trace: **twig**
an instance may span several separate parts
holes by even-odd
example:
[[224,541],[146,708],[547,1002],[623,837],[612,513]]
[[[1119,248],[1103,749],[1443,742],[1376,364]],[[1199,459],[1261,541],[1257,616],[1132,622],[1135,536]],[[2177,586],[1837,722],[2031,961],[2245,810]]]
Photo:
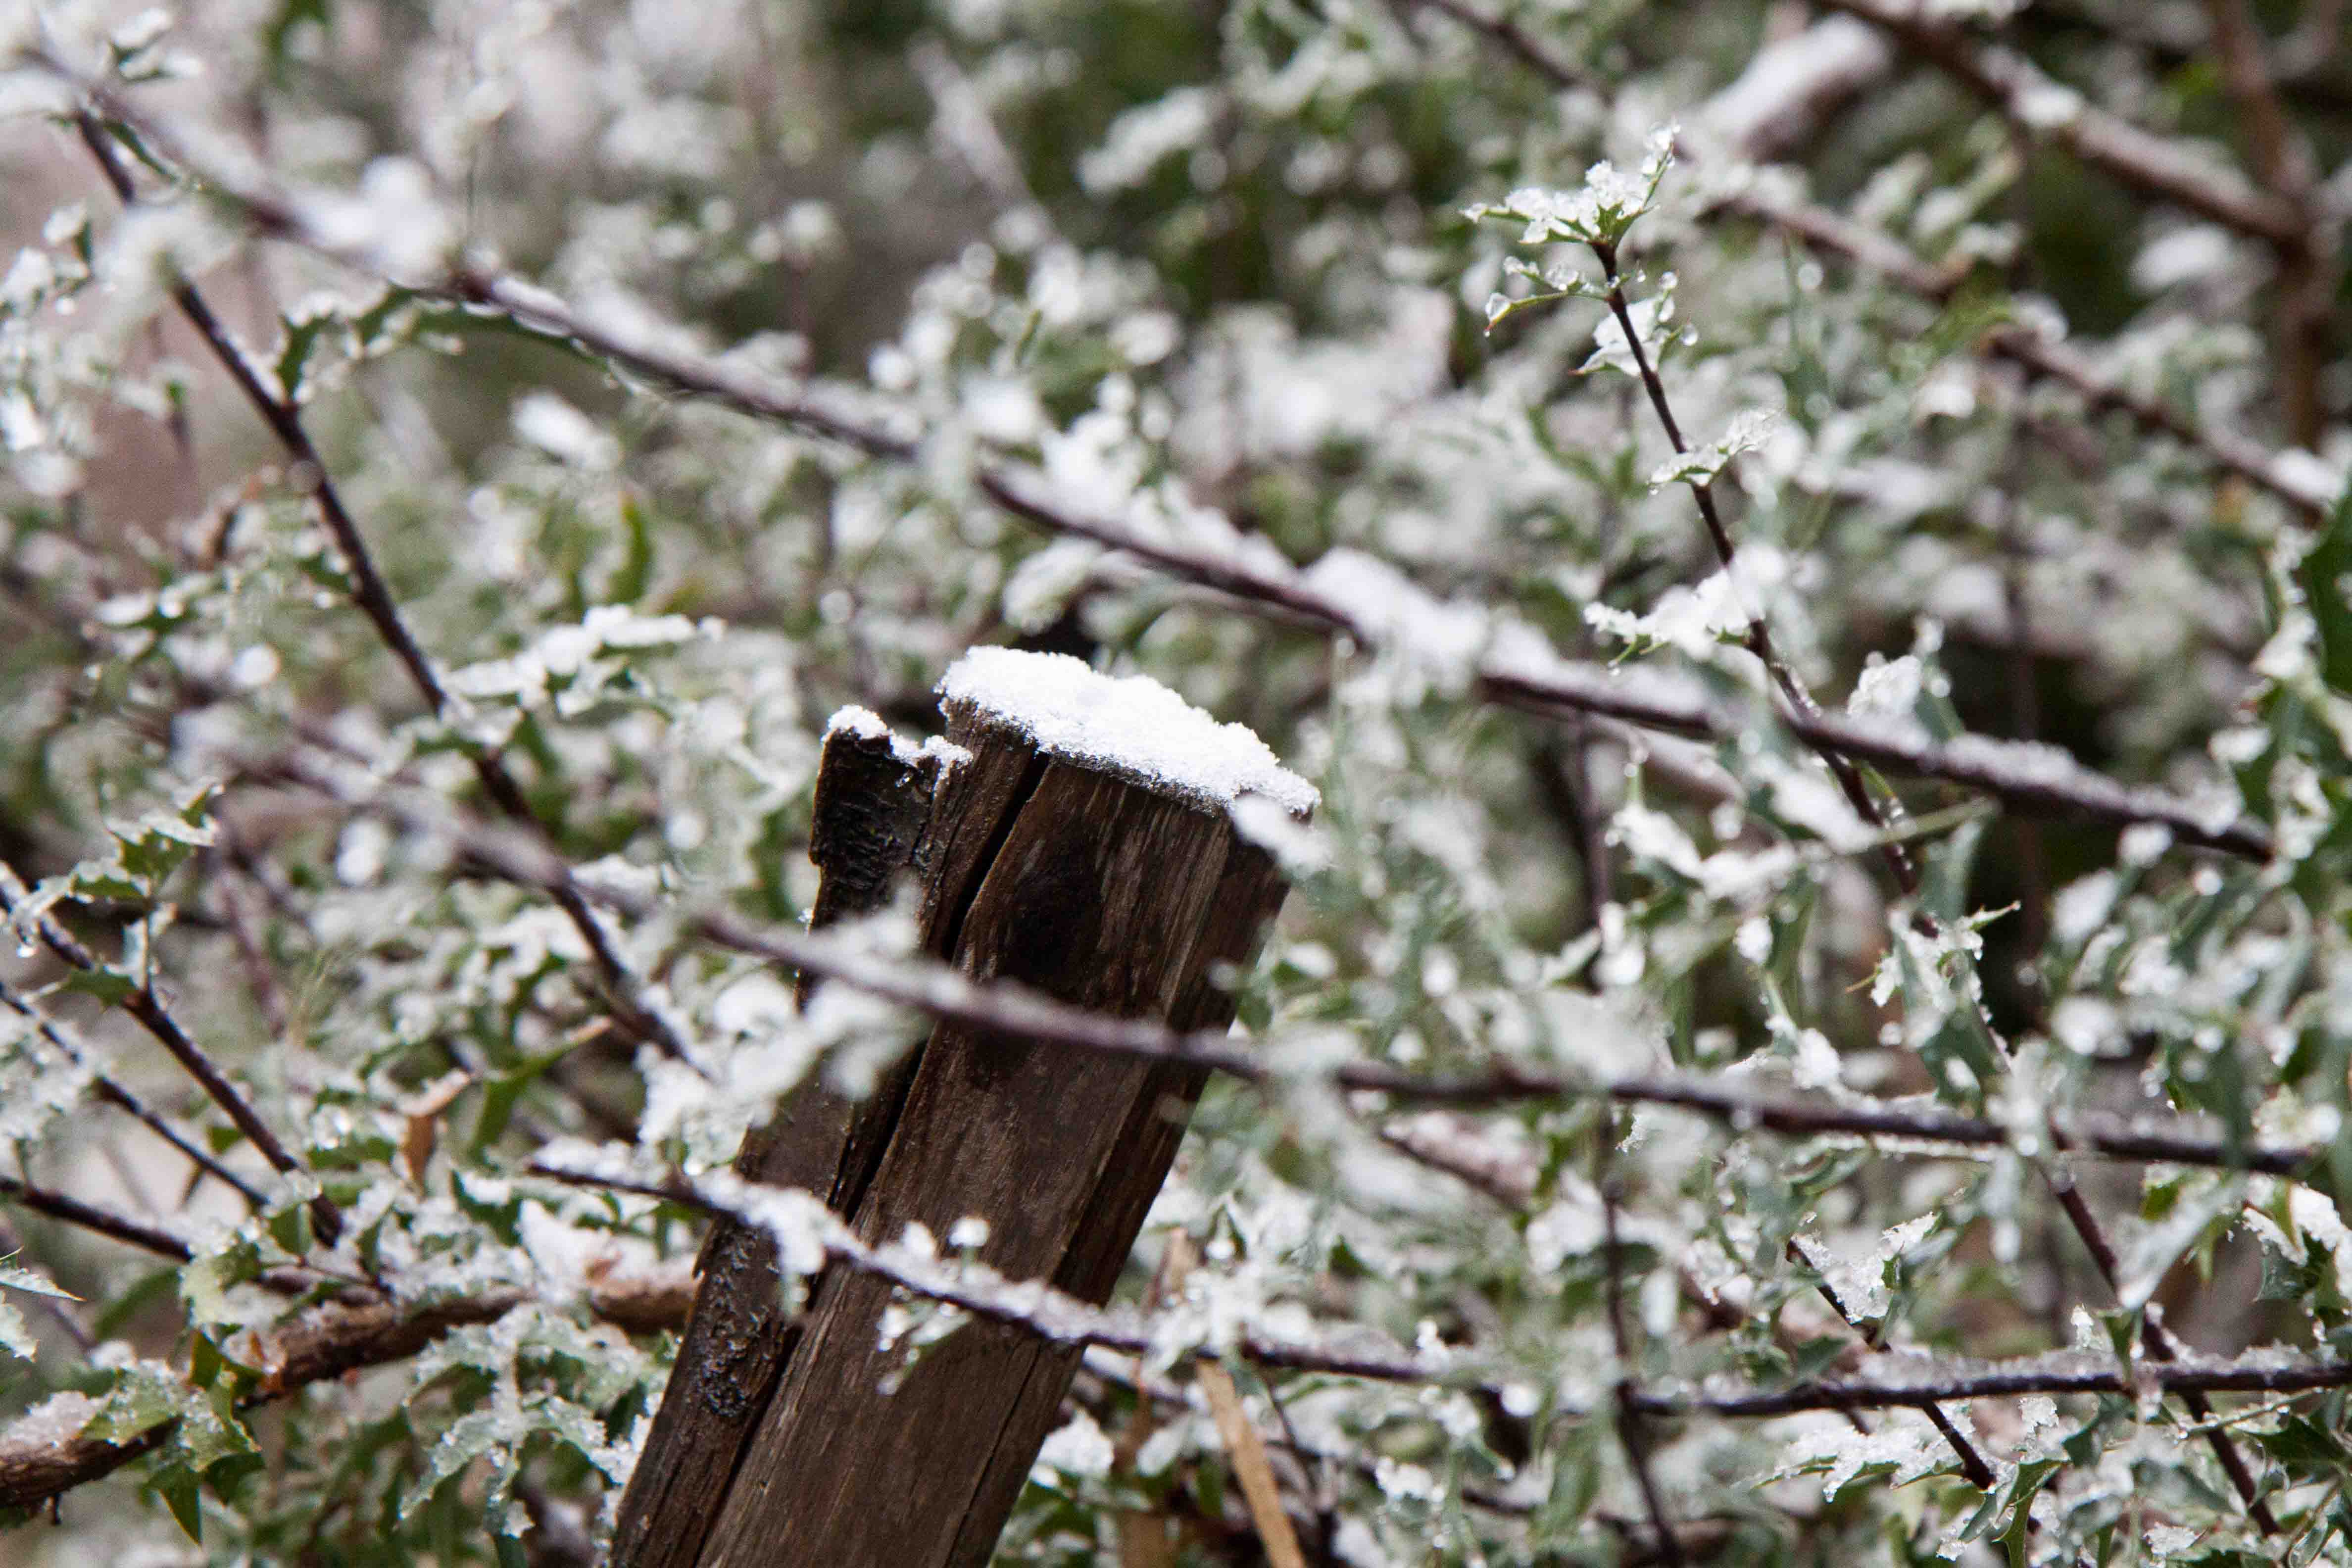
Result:
[[48,1217],[99,1234],[181,1264],[190,1261],[194,1254],[186,1243],[168,1233],[58,1192],[0,1174],[0,1197]]
[[[1982,788],[2012,806],[2118,823],[2154,822],[2170,828],[2180,842],[2263,859],[2272,852],[2268,834],[2254,822],[2222,822],[2175,797],[2118,784],[2050,748],[2017,749],[1975,736],[1939,745],[1916,731],[1825,713],[1785,715],[1787,728],[1809,744],[1826,745],[1871,766]],[[678,393],[711,399],[750,416],[785,424],[882,461],[918,462],[919,440],[740,366],[684,352],[582,315],[560,297],[504,274],[462,266],[437,285],[441,291],[577,342],[583,349]],[[1080,512],[1034,492],[1035,476],[1016,466],[993,464],[975,476],[979,489],[1005,510],[1050,531],[1090,541],[1258,608],[1377,647],[1390,634],[1294,567],[1148,537],[1125,523]],[[1724,711],[1683,686],[1570,661],[1538,643],[1528,627],[1503,623],[1475,675],[1474,689],[1486,700],[1538,713],[1591,713],[1686,736],[1722,741],[1740,734],[1748,716]],[[191,163],[170,132],[55,61],[40,60],[242,207],[258,229],[379,278],[415,287],[371,253],[332,242],[289,197],[263,182]]]
[[2172,1363],[2147,1367],[2137,1380],[2110,1367],[2070,1371],[2036,1369],[1937,1378],[1914,1383],[1884,1384],[1863,1382],[1811,1383],[1778,1392],[1644,1397],[1639,1408],[1661,1415],[1702,1414],[1741,1418],[1769,1417],[1815,1410],[1863,1410],[1917,1406],[1921,1401],[1953,1402],[2036,1394],[2137,1394],[2138,1381],[2181,1399],[2214,1393],[2286,1394],[2352,1385],[2352,1362],[2204,1364]]
[[[1261,1051],[1240,1047],[1223,1030],[1187,1033],[1148,1019],[1119,1019],[1087,1011],[1005,981],[977,982],[934,960],[879,954],[840,934],[761,925],[724,910],[686,911],[681,923],[700,941],[835,981],[929,1016],[990,1035],[1018,1037],[1067,1048],[1145,1060],[1180,1061],[1265,1088],[1311,1080],[1426,1104],[1466,1106],[1603,1097],[1622,1102],[1677,1106],[1746,1131],[1762,1129],[1796,1136],[1843,1135],[1968,1148],[2013,1148],[2016,1135],[2002,1123],[1936,1110],[1780,1098],[1679,1077],[1633,1077],[1604,1080],[1541,1064],[1507,1060],[1450,1075],[1418,1074],[1391,1063],[1358,1060],[1301,1076],[1266,1064]],[[562,857],[520,834],[471,825],[435,797],[373,787],[362,796],[351,795],[341,781],[297,759],[253,770],[392,815],[414,831],[445,838],[483,873],[532,888],[574,887],[582,897],[632,920],[648,919],[666,908],[648,895],[581,879]],[[2097,1115],[2051,1122],[2052,1137],[2072,1150],[2121,1161],[2240,1169],[2291,1178],[2307,1169],[2323,1152],[2307,1148],[2231,1144],[2170,1127],[2147,1128]]]
[[[2120,1297],[2120,1266],[2116,1252],[2105,1237],[2071,1177],[2052,1172],[2051,1183],[2062,1207],[2084,1242],[2104,1282]],[[2263,1535],[2278,1534],[2280,1526],[2228,1431],[2221,1425],[2209,1425],[2202,1435]],[[2154,1313],[2140,1312],[2141,1341],[2150,1357],[2159,1363],[2177,1363],[2179,1351]],[[2213,1411],[2200,1390],[2189,1389],[2181,1392],[2182,1404],[2195,1421],[2210,1424]]]
[[1037,205],[1020,167],[1020,163],[992,118],[984,97],[938,38],[921,37],[908,51],[907,59],[934,102],[934,132],[981,182],[999,207],[1008,209],[1034,208]]
[[1591,757],[1592,746],[1589,725],[1578,724],[1558,742],[1548,739],[1531,751],[1528,760],[1538,795],[1567,838],[1579,868],[1587,929],[1599,929],[1605,908],[1614,900],[1606,816],[1592,803]]
[[[445,716],[452,704],[446,687],[406,621],[302,422],[299,409],[251,360],[193,282],[182,279],[171,290],[177,306],[291,458],[309,487],[351,578],[352,601],[406,672],[435,716]],[[587,945],[611,1005],[632,1032],[681,1060],[691,1059],[667,1023],[636,999],[636,981],[590,908],[559,896],[557,902]],[[126,208],[140,200],[131,169],[110,133],[92,111],[84,109],[75,116],[79,134]],[[495,753],[468,748],[467,757],[486,794],[509,817],[546,832],[518,782]],[[109,93],[98,89],[88,95],[112,114],[120,109]]]
[[[803,1249],[820,1246],[828,1258],[884,1278],[912,1292],[1058,1343],[1097,1346],[1133,1356],[1167,1349],[1151,1321],[1130,1310],[1090,1306],[1038,1280],[1007,1281],[983,1267],[942,1259],[933,1251],[868,1242],[805,1193],[763,1188],[719,1172],[696,1181],[676,1173],[655,1181],[623,1171],[583,1170],[538,1162],[529,1173],[566,1184],[632,1194],[788,1232]],[[1673,1394],[1638,1394],[1633,1405],[1643,1415],[1772,1416],[1815,1410],[1868,1410],[2039,1394],[2137,1395],[2143,1382],[2170,1394],[2208,1392],[2282,1394],[2352,1385],[2352,1361],[2314,1361],[2269,1357],[2169,1363],[2119,1370],[2110,1359],[2064,1353],[1965,1372],[1901,1355],[1881,1355],[1891,1375],[1884,1380],[1814,1381],[1779,1390],[1734,1387]],[[1372,1336],[1297,1338],[1244,1334],[1236,1348],[1258,1364],[1380,1381],[1479,1386],[1475,1363],[1455,1352],[1408,1352]]]
[[[1675,454],[1685,454],[1689,448],[1633,318],[1618,268],[1615,246],[1596,243],[1592,247],[1609,285],[1608,304],[1624,335],[1642,384]],[[1818,718],[1822,711],[1795,670],[1777,653],[1764,612],[1743,605],[1746,644],[1798,717]],[[1847,753],[1821,742],[1811,742],[1858,816],[1874,829],[1886,826],[1886,816]],[[1693,477],[1687,484],[1721,567],[1738,594],[1736,574],[1737,545],[1717,507],[1712,478]],[[1907,896],[1916,894],[1919,885],[1916,867],[1899,841],[1884,841],[1880,852],[1901,891]]]
[[[1230,1373],[1218,1361],[1203,1358],[1193,1373],[1205,1396],[1266,1557],[1273,1568],[1306,1568],[1304,1558],[1282,1501],[1263,1440],[1242,1404]],[[1180,1230],[1170,1233],[1166,1279],[1170,1290],[1180,1290],[1184,1278],[1197,1263],[1190,1237]]]
[[258,932],[243,871],[235,854],[225,849],[216,858],[225,874],[215,879],[226,926],[244,972],[247,986],[273,1037],[284,1037],[290,1016],[283,992]]
[[1644,1503],[1662,1556],[1674,1568],[1680,1568],[1687,1560],[1683,1544],[1669,1521],[1651,1471],[1646,1437],[1641,1426],[1640,1394],[1633,1373],[1632,1352],[1624,1319],[1616,1177],[1606,1166],[1616,1133],[1612,1120],[1604,1119],[1597,1135],[1598,1158],[1602,1167],[1597,1176],[1603,1215],[1606,1312],[1619,1372],[1613,1389],[1614,1427]]
[[1559,87],[1591,85],[1591,78],[1557,51],[1528,33],[1510,16],[1485,12],[1462,0],[1415,0],[1420,4],[1489,37]]
[[[224,1182],[257,1209],[267,1202],[262,1193],[173,1126],[138,1096],[105,1072],[93,1070],[92,1083],[97,1098],[131,1114],[205,1173]],[[32,1022],[41,1036],[78,1066],[89,1066],[90,1055],[59,1024],[0,981],[0,1004]]]
[[[174,1058],[275,1170],[286,1174],[307,1171],[196,1041],[183,1027],[155,994],[151,980],[142,975],[118,1004]],[[99,973],[105,968],[91,952],[45,912],[32,920],[33,932],[56,956],[79,972]],[[331,1247],[341,1231],[341,1210],[323,1191],[311,1197],[309,1205],[320,1237]],[[29,894],[12,868],[0,863],[0,911],[15,919]]]
[[2284,421],[2290,438],[2306,449],[2317,447],[2326,423],[2321,378],[2327,363],[2334,289],[2329,226],[2320,220],[2313,203],[2316,171],[2310,146],[2286,116],[2263,55],[2263,40],[2243,0],[2205,0],[2223,79],[2252,144],[2260,183],[2295,214],[2298,231],[2294,239],[2276,242],[2277,340]]

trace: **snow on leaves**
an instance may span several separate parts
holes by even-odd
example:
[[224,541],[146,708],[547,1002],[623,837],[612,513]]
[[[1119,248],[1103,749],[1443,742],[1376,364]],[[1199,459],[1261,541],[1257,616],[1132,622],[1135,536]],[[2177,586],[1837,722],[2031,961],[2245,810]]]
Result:
[[1636,221],[1651,209],[1674,156],[1675,131],[1664,126],[1650,134],[1643,162],[1633,170],[1622,170],[1607,160],[1591,165],[1581,184],[1570,190],[1525,187],[1512,191],[1502,202],[1475,204],[1464,211],[1472,219],[1497,218],[1522,224],[1518,243],[1528,246],[1566,241],[1614,250]]

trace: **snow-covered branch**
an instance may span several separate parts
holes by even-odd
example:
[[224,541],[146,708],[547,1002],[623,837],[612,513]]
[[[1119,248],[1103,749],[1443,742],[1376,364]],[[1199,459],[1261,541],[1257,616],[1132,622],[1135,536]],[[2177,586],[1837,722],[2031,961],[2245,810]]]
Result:
[[2047,76],[2021,55],[1999,46],[1979,44],[1915,0],[1828,0],[1832,8],[1883,28],[1908,51],[1929,61],[1981,97],[2026,135],[2054,143],[2128,184],[2248,235],[2278,244],[2300,244],[2306,234],[2292,205],[2249,184],[2238,172],[2197,148],[2160,137],[2087,101],[2081,94]]
[[[113,984],[116,1002],[181,1065],[270,1164],[282,1174],[304,1172],[303,1163],[284,1144],[245,1094],[230,1079],[156,994],[151,975],[133,975],[110,967],[51,917],[9,866],[0,862],[0,907],[23,944],[37,942],[80,975]],[[340,1208],[322,1192],[310,1201],[320,1237],[331,1244],[342,1226]]]
[[[1543,1063],[1508,1060],[1450,1073],[1421,1073],[1391,1063],[1366,1060],[1291,1068],[1224,1030],[1188,1033],[1150,1019],[1112,1017],[1066,1004],[1009,981],[975,981],[936,960],[880,954],[851,936],[759,924],[725,910],[667,910],[704,942],[844,984],[942,1023],[1101,1055],[1192,1065],[1265,1088],[1321,1083],[1335,1089],[1386,1095],[1400,1102],[1464,1106],[1604,1098],[1622,1103],[1678,1107],[1744,1131],[1759,1128],[1792,1136],[1846,1136],[1950,1149],[2013,1148],[2016,1133],[2000,1122],[1927,1108],[1850,1100],[1805,1100],[1682,1077],[1628,1077],[1611,1080]],[[551,893],[562,887],[634,921],[666,912],[663,903],[640,891],[582,877],[560,855],[509,830],[469,822],[433,797],[329,770],[295,756],[249,770],[328,794],[350,805],[390,812],[415,831],[447,843],[457,860],[500,879]],[[2317,1156],[2311,1149],[2252,1145],[2238,1148],[2173,1123],[2150,1125],[2087,1114],[2051,1124],[2053,1145],[2117,1160],[2296,1174]]]
[[[735,1218],[776,1232],[781,1255],[803,1273],[832,1261],[882,1277],[912,1293],[1057,1342],[1158,1358],[1236,1352],[1259,1365],[1390,1382],[1478,1384],[1486,1369],[1475,1353],[1453,1349],[1409,1351],[1363,1331],[1244,1331],[1230,1346],[1193,1341],[1179,1313],[1153,1315],[1081,1302],[1040,1280],[1007,1280],[984,1265],[945,1257],[925,1239],[868,1242],[805,1192],[764,1188],[720,1173],[696,1182],[677,1174],[650,1180],[622,1164],[609,1168],[566,1160],[536,1163],[531,1173],[566,1184],[630,1193]],[[2074,1351],[2000,1363],[1884,1351],[1863,1362],[1869,1377],[1807,1381],[1776,1391],[1721,1379],[1633,1394],[1633,1407],[1643,1415],[1767,1417],[1813,1410],[1868,1410],[2033,1394],[2294,1393],[2352,1385],[2352,1363],[2271,1350],[2234,1358],[2191,1357],[2119,1369],[2113,1359]]]
[[[191,170],[210,188],[232,198],[262,230],[391,281],[441,291],[571,341],[642,378],[898,463],[919,460],[919,433],[803,387],[590,317],[559,296],[500,271],[463,265],[448,279],[404,279],[372,250],[341,242],[293,196],[251,170],[194,163]],[[1133,523],[1063,502],[1024,465],[993,462],[975,472],[976,486],[1003,509],[1056,534],[1092,541],[1167,574],[1379,648],[1439,634],[1458,646],[1463,605],[1438,603],[1386,568],[1383,603],[1366,605],[1360,556],[1300,570],[1274,551],[1234,536],[1204,544],[1150,533]],[[2018,808],[2168,827],[2180,842],[2263,859],[2271,849],[2261,826],[2155,791],[2121,785],[2049,746],[2024,746],[1982,738],[1939,744],[1913,729],[1823,713],[1794,713],[1781,719],[1801,740],[1886,769],[1981,788]],[[1466,606],[1480,622],[1472,672],[1476,690],[1491,700],[1539,712],[1589,712],[1687,736],[1732,741],[1763,715],[1727,712],[1680,680],[1569,660],[1526,624]],[[162,149],[187,160],[182,137],[86,81],[80,86]]]

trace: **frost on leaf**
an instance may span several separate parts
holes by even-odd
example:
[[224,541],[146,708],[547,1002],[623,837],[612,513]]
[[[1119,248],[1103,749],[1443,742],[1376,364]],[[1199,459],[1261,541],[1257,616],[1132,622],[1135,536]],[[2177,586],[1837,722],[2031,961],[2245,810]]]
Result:
[[1528,246],[1565,240],[1613,249],[1638,218],[1650,210],[1674,155],[1675,129],[1664,126],[1652,132],[1642,164],[1628,172],[1605,160],[1590,166],[1582,184],[1570,191],[1525,186],[1513,191],[1500,203],[1476,204],[1465,210],[1472,219],[1496,218],[1522,223],[1521,243]]
[[1653,471],[1648,481],[1653,491],[1675,482],[1704,486],[1709,483],[1738,456],[1759,447],[1769,437],[1777,423],[1777,416],[1768,410],[1750,408],[1735,416],[1722,437],[1705,447],[1680,453]]
[[1836,1294],[1845,1315],[1858,1321],[1874,1322],[1884,1318],[1892,1304],[1892,1289],[1899,1279],[1902,1259],[1934,1230],[1937,1216],[1927,1214],[1885,1230],[1869,1251],[1858,1257],[1845,1255],[1815,1237],[1801,1236],[1795,1241],[1805,1258]]
[[1850,1484],[1866,1477],[1884,1477],[1893,1485],[1901,1486],[1957,1468],[1951,1447],[1925,1419],[1889,1412],[1871,1432],[1861,1432],[1842,1421],[1823,1420],[1788,1440],[1788,1458],[1775,1477],[1822,1474],[1822,1498],[1831,1501]]
[[[1627,312],[1638,335],[1643,356],[1654,367],[1659,363],[1670,334],[1666,329],[1675,313],[1674,297],[1675,276],[1670,272],[1661,279],[1657,290],[1631,303]],[[1636,377],[1641,370],[1621,319],[1613,311],[1599,320],[1594,330],[1594,350],[1579,368],[1579,374],[1608,370]]]

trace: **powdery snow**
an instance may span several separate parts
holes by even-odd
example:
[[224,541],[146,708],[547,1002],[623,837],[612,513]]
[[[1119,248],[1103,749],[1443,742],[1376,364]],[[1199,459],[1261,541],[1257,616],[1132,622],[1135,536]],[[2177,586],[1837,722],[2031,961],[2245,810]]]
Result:
[[103,1402],[80,1393],[68,1391],[58,1394],[28,1410],[0,1433],[0,1454],[28,1454],[55,1447],[76,1437],[102,1407]]
[[867,740],[887,739],[895,761],[910,767],[926,756],[937,756],[944,769],[970,762],[970,752],[942,737],[931,737],[919,745],[896,733],[879,715],[862,706],[847,705],[835,711],[827,721],[826,733],[847,732]]
[[978,710],[1052,757],[1129,777],[1149,787],[1175,794],[1216,810],[1227,809],[1243,795],[1262,795],[1295,816],[1309,812],[1320,798],[1314,787],[1286,768],[1255,733],[1240,723],[1221,723],[1149,676],[1109,677],[1068,656],[996,647],[973,648],[950,668],[940,686],[943,708]]

